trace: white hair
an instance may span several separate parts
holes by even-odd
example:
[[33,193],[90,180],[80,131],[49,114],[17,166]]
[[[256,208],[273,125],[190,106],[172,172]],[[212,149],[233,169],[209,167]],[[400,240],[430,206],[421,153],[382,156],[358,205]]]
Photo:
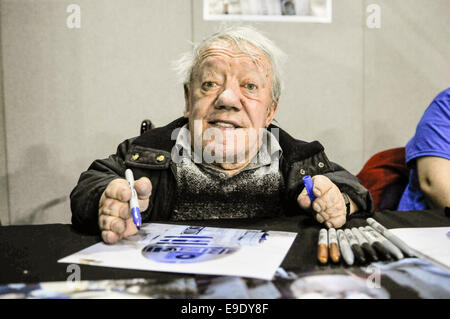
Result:
[[248,45],[260,50],[264,53],[270,64],[272,75],[272,100],[277,103],[282,91],[281,68],[286,56],[272,41],[254,28],[250,26],[227,26],[212,35],[208,37],[198,44],[194,44],[192,50],[183,54],[179,59],[174,62],[173,66],[178,75],[181,82],[185,85],[189,84],[192,78],[194,68],[201,62],[201,53],[210,48],[213,44],[221,41],[225,41],[235,45],[243,52],[254,58],[255,54]]

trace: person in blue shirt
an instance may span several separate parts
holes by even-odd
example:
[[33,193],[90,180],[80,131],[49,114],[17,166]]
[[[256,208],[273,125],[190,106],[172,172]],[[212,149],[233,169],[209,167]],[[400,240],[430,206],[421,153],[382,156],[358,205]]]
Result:
[[450,206],[450,88],[447,88],[438,95],[427,108],[417,126],[415,136],[406,144],[406,162],[410,170],[409,182],[400,200],[398,208],[399,211],[422,210],[431,208],[444,207]]

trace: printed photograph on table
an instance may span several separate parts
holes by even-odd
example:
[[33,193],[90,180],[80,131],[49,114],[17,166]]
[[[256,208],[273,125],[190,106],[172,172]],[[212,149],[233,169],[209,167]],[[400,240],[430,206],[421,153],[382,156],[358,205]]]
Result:
[[257,230],[179,225],[152,223],[143,226],[136,235],[124,239],[115,245],[109,245],[101,242],[86,248],[76,253],[61,259],[57,262],[64,263],[86,264],[94,266],[153,271],[214,275],[237,276],[270,280],[285,257],[297,234],[292,232]]
[[447,300],[450,296],[450,278],[447,272],[427,262],[417,258],[410,258],[391,263],[380,262],[372,264],[366,267],[352,269],[330,268],[325,271],[291,272],[279,272],[271,281],[258,279],[233,276],[186,276],[179,278],[141,278],[117,280],[95,280],[67,281],[32,283],[31,284],[19,283],[0,285],[0,299],[98,299],[222,299],[231,297],[237,299],[362,299],[413,298],[417,297],[427,299],[443,298]]
[[205,20],[231,20],[254,21],[303,22],[318,23],[332,23],[332,0],[204,0],[203,5],[203,14]]
[[98,280],[76,281],[45,282],[33,284],[17,284],[0,285],[0,299],[98,299],[181,299],[221,299],[225,298],[246,299],[333,299],[337,298],[344,299],[354,298],[375,299],[382,299],[389,298],[389,292],[382,287],[372,288],[367,286],[364,273],[359,271],[357,273],[336,269],[323,274],[315,272],[301,273],[290,273],[289,278],[277,276],[271,281],[251,278],[243,278],[235,276],[188,276],[176,279],[141,278],[118,280]]

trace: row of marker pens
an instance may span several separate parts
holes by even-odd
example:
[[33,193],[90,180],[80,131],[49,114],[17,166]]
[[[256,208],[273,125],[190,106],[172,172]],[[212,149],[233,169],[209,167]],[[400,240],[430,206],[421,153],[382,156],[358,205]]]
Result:
[[337,230],[333,228],[320,230],[318,244],[318,259],[321,264],[326,264],[330,258],[334,263],[338,263],[342,258],[347,265],[353,265],[356,261],[360,264],[365,264],[372,261],[401,259],[407,256],[415,256],[414,252],[400,239],[372,218],[368,218],[367,222],[370,226],[342,230],[342,229]]

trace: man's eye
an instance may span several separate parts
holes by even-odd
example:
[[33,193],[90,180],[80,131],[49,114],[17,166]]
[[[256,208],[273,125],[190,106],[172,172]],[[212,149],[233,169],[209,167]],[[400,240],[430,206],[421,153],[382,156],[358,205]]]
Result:
[[244,86],[249,90],[252,91],[257,89],[257,86],[256,85],[252,83],[249,83]]
[[210,89],[215,87],[216,85],[216,83],[211,81],[206,81],[208,82],[204,82],[202,86],[203,86],[204,89]]

